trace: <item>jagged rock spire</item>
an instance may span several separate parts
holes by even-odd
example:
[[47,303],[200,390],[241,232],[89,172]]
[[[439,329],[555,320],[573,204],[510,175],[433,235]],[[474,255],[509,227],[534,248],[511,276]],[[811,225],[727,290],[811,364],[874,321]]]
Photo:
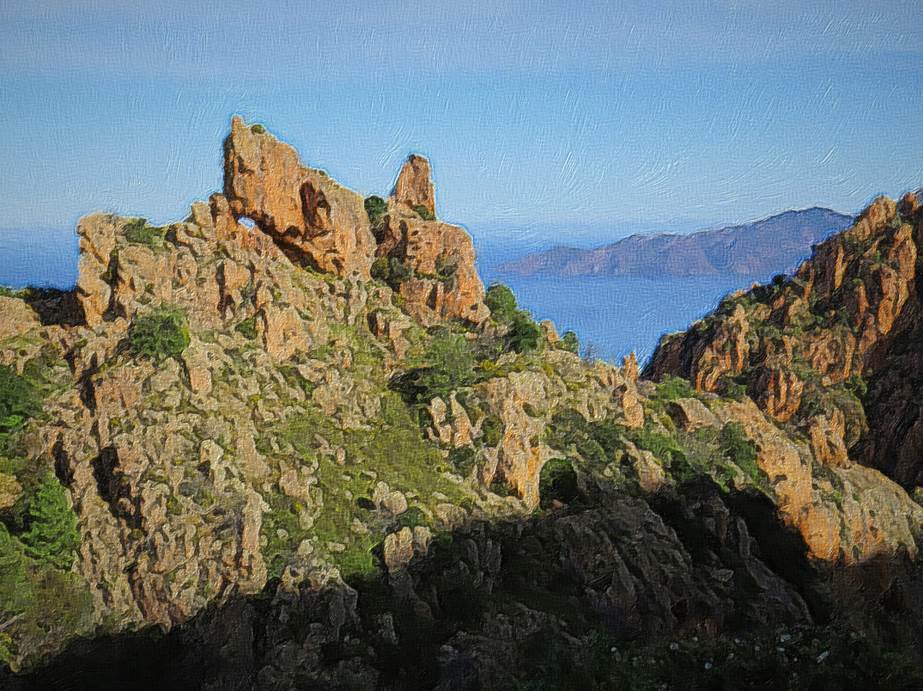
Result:
[[236,115],[232,120],[231,132],[225,142],[225,169],[224,190],[234,214],[251,218],[286,251],[323,271],[345,276],[354,275],[368,279],[375,246],[361,195],[338,184],[322,171],[302,166],[297,153],[292,147],[279,141],[259,125],[249,126]]
[[416,154],[411,154],[403,165],[399,174],[392,193],[393,200],[412,209],[423,207],[435,218],[435,194],[429,161],[423,156]]

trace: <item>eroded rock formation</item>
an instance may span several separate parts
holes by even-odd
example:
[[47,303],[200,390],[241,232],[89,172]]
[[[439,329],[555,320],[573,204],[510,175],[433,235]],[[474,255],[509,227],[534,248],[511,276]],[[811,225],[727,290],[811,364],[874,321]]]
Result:
[[[0,476],[0,575],[17,595],[1,602],[0,656],[12,668],[41,664],[73,639],[108,633],[118,659],[88,672],[64,657],[65,675],[120,671],[122,633],[153,625],[173,633],[147,643],[128,667],[166,662],[160,678],[244,688],[411,686],[488,688],[545,682],[549,670],[518,663],[537,654],[556,669],[617,672],[610,650],[618,646],[774,632],[780,625],[816,630],[819,620],[866,616],[866,602],[897,600],[907,587],[901,568],[915,559],[923,512],[899,485],[855,460],[881,453],[887,429],[911,450],[886,457],[897,468],[915,469],[913,415],[880,416],[876,407],[907,394],[918,366],[915,266],[921,224],[914,200],[874,205],[850,233],[818,251],[819,263],[763,299],[737,300],[696,331],[662,345],[653,368],[686,375],[696,385],[640,381],[633,355],[620,367],[575,356],[553,330],[515,314],[535,338],[514,340],[513,326],[489,315],[470,239],[462,228],[433,220],[432,188],[426,159],[411,157],[391,200],[366,209],[362,198],[300,163],[293,149],[236,117],[226,145],[226,192],[194,204],[187,220],[159,228],[137,218],[92,213],[78,224],[81,256],[75,303],[83,319],[46,323],[25,296],[0,297],[8,318],[0,337],[0,375],[5,383]],[[841,388],[856,373],[869,375],[869,399],[857,408]],[[40,542],[33,527],[50,514],[66,542]],[[825,317],[848,294],[854,297],[846,319]],[[804,337],[767,330],[766,324],[801,325]]]
[[763,410],[780,422],[793,424],[816,441],[832,433],[819,431],[827,419],[844,418],[843,435],[826,453],[842,460],[842,448],[848,448],[852,458],[879,468],[908,488],[923,483],[923,417],[916,392],[923,383],[923,369],[918,346],[923,335],[923,307],[920,289],[920,251],[923,238],[923,218],[915,194],[908,194],[898,203],[884,197],[875,200],[849,229],[820,244],[792,278],[728,297],[716,313],[686,332],[663,339],[646,372],[651,377],[673,374],[688,378],[702,391],[724,391],[743,386]]

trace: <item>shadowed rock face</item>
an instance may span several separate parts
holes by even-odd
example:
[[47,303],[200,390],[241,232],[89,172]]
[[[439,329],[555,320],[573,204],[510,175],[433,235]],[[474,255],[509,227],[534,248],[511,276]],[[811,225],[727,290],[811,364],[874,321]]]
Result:
[[923,413],[918,392],[923,381],[923,366],[919,346],[923,332],[920,259],[923,236],[923,217],[915,194],[908,194],[898,203],[882,196],[869,206],[851,228],[817,246],[793,279],[730,296],[715,313],[685,333],[664,337],[645,374],[657,378],[670,373],[690,379],[702,391],[720,391],[735,383],[745,387],[766,413],[805,432],[819,447],[828,435],[817,432],[839,416],[842,435],[833,445],[849,449],[851,458],[879,468],[907,487],[923,484]]

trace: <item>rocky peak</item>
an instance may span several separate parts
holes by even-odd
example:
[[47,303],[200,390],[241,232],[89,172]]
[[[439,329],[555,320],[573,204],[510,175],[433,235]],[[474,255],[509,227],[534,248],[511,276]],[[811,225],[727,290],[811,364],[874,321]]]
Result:
[[259,125],[249,126],[236,116],[225,144],[225,192],[231,213],[237,218],[250,217],[293,261],[333,274],[368,280],[374,257],[381,258],[376,278],[385,278],[402,297],[410,314],[426,325],[448,320],[460,320],[477,324],[489,314],[483,304],[483,286],[476,272],[473,243],[463,228],[435,221],[434,191],[429,163],[424,157],[411,154],[400,173],[385,218],[376,217],[373,228],[361,196],[335,182],[322,171],[302,166],[294,149],[279,141]]
[[396,203],[404,205],[413,210],[423,207],[430,216],[435,217],[435,194],[429,161],[423,156],[416,154],[411,154],[403,165],[399,174],[392,193],[392,197]]
[[916,393],[923,381],[923,364],[912,345],[923,337],[923,308],[919,288],[923,214],[916,195],[910,192],[898,202],[879,196],[861,213],[852,227],[816,246],[812,257],[802,264],[794,277],[727,297],[717,311],[684,333],[664,337],[645,373],[658,379],[669,373],[689,379],[698,389],[711,392],[746,391],[763,410],[780,422],[792,425],[808,438],[818,440],[830,420],[845,420],[845,425],[835,425],[841,438],[830,442],[838,451],[832,455],[818,448],[817,456],[843,458],[847,448],[852,458],[880,468],[907,487],[923,483],[923,418]]
[[279,141],[259,125],[247,126],[240,117],[235,116],[224,148],[225,168],[224,190],[232,211],[236,217],[249,217],[293,258],[322,271],[344,276],[368,277],[375,245],[361,196],[335,182],[323,171],[303,166],[296,151],[290,146]]

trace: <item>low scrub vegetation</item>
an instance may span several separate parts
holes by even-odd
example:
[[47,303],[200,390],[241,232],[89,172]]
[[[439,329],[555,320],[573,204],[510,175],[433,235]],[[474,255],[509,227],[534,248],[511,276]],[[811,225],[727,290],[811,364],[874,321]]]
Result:
[[154,248],[159,248],[163,246],[168,228],[152,226],[143,218],[138,218],[126,225],[124,229],[126,240],[131,243],[143,245]]
[[179,359],[190,342],[187,318],[181,310],[172,307],[162,306],[147,314],[135,318],[129,330],[127,342],[130,349],[136,356],[161,362],[169,358]]

